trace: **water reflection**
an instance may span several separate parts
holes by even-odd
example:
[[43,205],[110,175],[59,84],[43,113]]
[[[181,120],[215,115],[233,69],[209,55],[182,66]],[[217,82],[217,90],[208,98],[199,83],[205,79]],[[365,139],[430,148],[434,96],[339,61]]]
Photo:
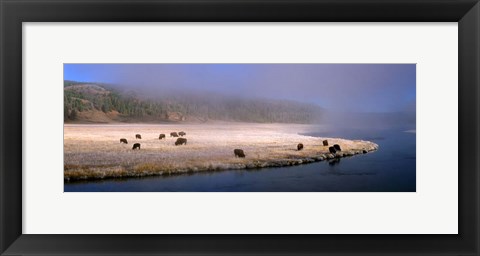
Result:
[[329,160],[328,163],[330,166],[334,166],[339,164],[340,162],[340,158],[336,158]]

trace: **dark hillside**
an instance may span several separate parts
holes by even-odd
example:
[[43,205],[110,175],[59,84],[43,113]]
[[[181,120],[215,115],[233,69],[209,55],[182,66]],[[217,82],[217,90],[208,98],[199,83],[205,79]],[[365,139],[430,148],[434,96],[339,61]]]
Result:
[[114,89],[113,85],[97,83],[87,83],[71,81],[64,81],[64,122],[148,122],[152,123],[169,122],[204,122],[210,120],[267,123],[315,123],[321,118],[322,109],[316,105],[301,103],[293,101],[253,98],[245,98],[223,95],[204,93],[186,93],[172,92],[161,95],[149,96],[133,91]]

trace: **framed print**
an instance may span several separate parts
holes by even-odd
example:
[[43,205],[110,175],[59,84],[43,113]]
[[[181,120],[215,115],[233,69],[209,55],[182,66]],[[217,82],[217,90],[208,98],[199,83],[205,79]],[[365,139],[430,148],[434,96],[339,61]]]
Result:
[[1,1],[1,56],[0,175],[1,195],[0,252],[4,255],[43,254],[88,255],[231,254],[408,255],[479,255],[479,234],[478,111],[480,7],[477,1],[412,2],[404,1],[338,1],[177,1]]
[[[30,139],[25,142],[24,195],[24,232],[30,234],[60,233],[75,234],[90,233],[188,234],[192,233],[225,234],[260,234],[264,233],[337,234],[375,233],[390,234],[457,233],[457,185],[437,186],[452,183],[457,179],[457,162],[453,156],[438,162],[430,149],[444,146],[439,137],[450,137],[451,150],[456,151],[457,123],[457,29],[456,24],[397,24],[390,26],[379,24],[238,24],[234,25],[187,23],[130,24],[122,27],[114,24],[80,24],[65,26],[27,23],[23,23],[25,39],[25,137]],[[349,29],[368,38],[382,35],[374,45],[369,39],[350,46],[345,56],[345,47],[332,47],[339,42],[348,42]],[[142,212],[142,221],[163,217],[173,221],[141,225],[137,222],[124,223],[120,232],[114,224]],[[62,146],[49,149],[49,154],[63,158],[63,162],[43,162],[44,137],[50,138],[49,143]],[[121,38],[126,34],[142,42],[142,49],[128,53],[123,50],[133,43]],[[63,132],[48,126],[27,126],[39,117],[46,123],[63,123]],[[110,218],[98,222],[84,217],[90,207]],[[294,42],[284,39],[285,32],[302,43],[302,51],[286,51]],[[281,229],[275,225],[296,212],[302,212],[302,221],[284,222]],[[65,101],[36,102],[41,94],[58,95]],[[358,213],[344,220],[348,225],[336,226],[334,218],[353,211]],[[254,44],[235,45],[246,37],[245,32],[259,40]],[[56,84],[58,77],[64,77],[63,91],[56,87],[44,87],[39,84]],[[436,97],[425,100],[430,84],[437,84]],[[36,172],[56,164],[63,165],[63,171]],[[414,46],[401,38],[412,35],[419,41]],[[86,47],[90,37],[96,38],[95,48]],[[180,42],[193,42],[195,46],[175,47]],[[83,36],[73,42],[69,39],[80,35],[86,30],[90,36]],[[55,212],[44,213],[43,208],[56,208]],[[195,218],[187,217],[200,206]],[[151,36],[140,35],[147,27]],[[336,62],[343,54],[348,61]],[[122,51],[122,63],[118,63],[118,53]],[[68,226],[47,224],[69,222]],[[242,220],[232,224],[230,217]],[[53,182],[59,178],[63,176],[63,183]],[[358,204],[367,210],[358,212]],[[257,214],[243,209],[257,209]],[[212,42],[217,34],[225,35]],[[391,53],[390,48],[402,49]],[[399,219],[392,224],[390,218]]]

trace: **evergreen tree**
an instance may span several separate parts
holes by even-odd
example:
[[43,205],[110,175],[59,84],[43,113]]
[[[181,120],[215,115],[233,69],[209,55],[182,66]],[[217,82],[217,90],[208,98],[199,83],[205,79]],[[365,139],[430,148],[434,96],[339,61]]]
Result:
[[78,116],[77,111],[74,109],[73,109],[70,114],[70,119],[72,120],[76,120]]

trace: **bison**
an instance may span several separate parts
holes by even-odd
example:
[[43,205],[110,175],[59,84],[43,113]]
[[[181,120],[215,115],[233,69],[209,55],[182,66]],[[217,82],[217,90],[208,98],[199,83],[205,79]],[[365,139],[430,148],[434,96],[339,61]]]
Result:
[[234,153],[235,157],[240,157],[244,158],[245,156],[245,154],[243,150],[241,149],[234,149]]
[[332,147],[334,147],[336,151],[341,151],[340,145],[336,144],[334,144],[334,146]]
[[182,137],[186,135],[186,133],[182,131],[177,134],[181,136],[182,136]]
[[139,149],[140,151],[140,143],[135,143],[132,148],[132,150]]
[[160,141],[163,137],[164,140],[166,138],[165,134],[160,134],[159,137]]
[[123,138],[121,138],[120,141],[120,143],[123,143],[128,144],[128,143],[127,139]]
[[141,139],[141,135],[140,134],[136,134],[135,137],[137,139]]
[[299,150],[299,151],[303,149],[303,147],[304,147],[302,143],[299,143],[297,146],[297,150]]
[[176,142],[175,143],[176,146],[179,145],[185,144],[186,145],[187,143],[187,139],[185,138],[178,138]]
[[323,140],[323,146],[328,146],[329,144],[328,145],[328,140]]
[[178,136],[177,132],[171,132],[170,135],[170,137],[178,137]]
[[329,147],[329,152],[333,154],[337,153],[336,152],[336,149],[333,147]]

